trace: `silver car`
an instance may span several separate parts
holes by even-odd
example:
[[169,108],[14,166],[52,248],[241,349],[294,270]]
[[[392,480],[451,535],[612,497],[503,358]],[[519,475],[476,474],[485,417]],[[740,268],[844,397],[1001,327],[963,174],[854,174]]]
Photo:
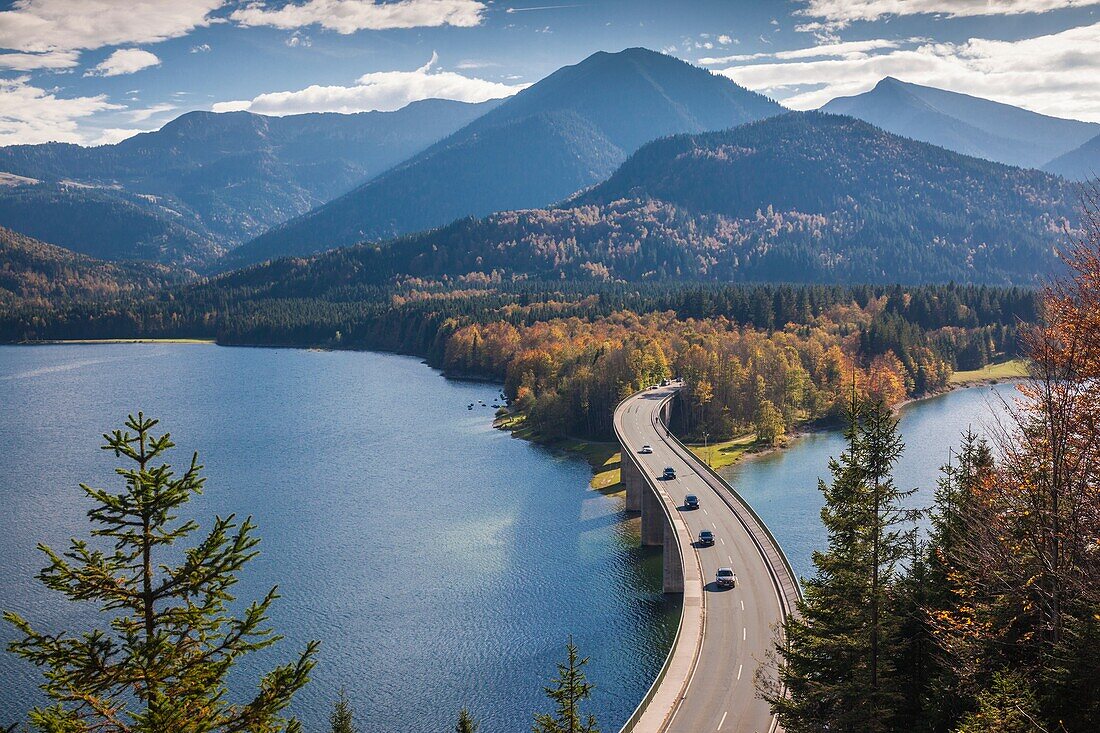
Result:
[[735,587],[737,578],[732,568],[726,567],[718,568],[716,575],[716,584],[720,587]]

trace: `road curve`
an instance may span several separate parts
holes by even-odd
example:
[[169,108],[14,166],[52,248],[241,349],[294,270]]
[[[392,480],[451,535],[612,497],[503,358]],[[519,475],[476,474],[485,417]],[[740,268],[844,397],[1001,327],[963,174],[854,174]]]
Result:
[[[798,599],[798,584],[780,548],[760,519],[723,481],[669,434],[661,419],[661,410],[680,387],[675,385],[643,391],[623,401],[615,411],[614,427],[623,449],[622,461],[634,460],[663,504],[676,532],[684,573],[684,611],[679,631],[663,673],[626,731],[637,733],[702,733],[706,732],[767,733],[778,728],[767,703],[757,698],[753,678],[772,642],[774,628]],[[736,588],[720,590],[713,581],[719,567],[732,566],[737,574]],[[704,528],[713,531],[718,541],[711,547],[697,547],[693,541]],[[688,494],[699,496],[700,509],[685,511],[682,500]],[[677,477],[671,481],[659,479],[666,465],[675,468]],[[638,453],[644,444],[652,447],[652,454]]]

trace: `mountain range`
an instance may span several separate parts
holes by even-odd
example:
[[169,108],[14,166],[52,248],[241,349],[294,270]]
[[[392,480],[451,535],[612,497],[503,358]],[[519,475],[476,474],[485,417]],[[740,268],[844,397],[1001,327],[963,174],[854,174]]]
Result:
[[321,204],[412,155],[492,108],[496,101],[477,104],[427,99],[394,112],[347,114],[311,114],[271,117],[244,112],[221,113],[189,112],[154,132],[137,135],[116,144],[88,148],[70,144],[23,145],[0,148],[0,217],[0,225],[98,257],[110,259],[143,259],[188,264],[205,263],[270,227]]
[[870,91],[858,95],[834,99],[823,106],[822,111],[856,117],[896,134],[941,146],[956,152],[1023,167],[1040,168],[1100,135],[1100,124],[1047,116],[1017,107],[968,95],[906,82],[887,76]]
[[1055,176],[978,159],[882,131],[854,118],[814,112],[785,114],[729,130],[668,137],[642,146],[606,181],[554,208],[502,212],[480,219],[467,218],[438,229],[379,244],[370,243],[323,253],[309,259],[287,258],[229,274],[201,287],[243,292],[262,298],[334,297],[401,276],[450,279],[470,277],[493,278],[762,281],[908,283],[950,282],[1035,284],[1060,266],[1055,251],[1065,225],[1073,228],[1075,199],[1071,184]]
[[669,56],[640,48],[614,53],[598,52],[577,64],[563,68],[512,97],[458,131],[405,162],[335,200],[240,247],[226,258],[224,267],[237,266],[291,254],[302,255],[367,240],[378,240],[439,226],[465,216],[480,216],[496,211],[549,205],[606,178],[630,154],[647,141],[671,134],[729,128],[784,112],[780,105],[729,80]]

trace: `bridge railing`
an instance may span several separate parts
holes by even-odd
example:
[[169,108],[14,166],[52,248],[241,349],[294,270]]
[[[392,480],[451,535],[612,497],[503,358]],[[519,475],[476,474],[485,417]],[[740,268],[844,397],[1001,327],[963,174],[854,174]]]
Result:
[[[685,641],[685,628],[687,621],[687,604],[681,604],[681,611],[675,634],[664,662],[662,666],[645,695],[621,729],[619,733],[630,733],[639,722],[648,710],[649,705],[661,687],[671,667],[679,645]],[[629,460],[655,493],[657,488],[653,483],[653,477],[640,466],[633,452],[628,452],[628,448],[619,432],[619,408],[638,393],[625,399],[617,406],[613,425],[621,450],[620,462]],[[680,568],[684,574],[685,588],[687,583],[688,562],[693,559],[698,566],[698,558],[691,555],[686,557],[678,537],[676,550],[680,555]],[[693,668],[697,660],[701,641],[701,628],[693,644],[691,667]],[[675,528],[674,516],[664,501],[659,501],[669,526]],[[700,611],[705,617],[705,594]],[[671,395],[662,402],[661,408],[675,395]],[[697,568],[701,579],[701,569]]]
[[[765,533],[770,544],[781,559],[790,578],[798,601],[802,601],[802,590],[798,577],[780,544],[766,523],[753,508],[750,503],[746,501],[734,487],[719,474],[704,460],[695,455],[693,451],[666,427],[667,435],[673,441],[698,464],[704,468],[707,473],[724,487],[741,508],[747,511]],[[732,511],[737,509],[731,506]]]

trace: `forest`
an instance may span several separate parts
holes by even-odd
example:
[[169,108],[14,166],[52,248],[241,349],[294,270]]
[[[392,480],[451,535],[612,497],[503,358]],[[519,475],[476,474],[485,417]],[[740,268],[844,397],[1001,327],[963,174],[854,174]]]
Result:
[[968,433],[942,470],[933,505],[925,511],[906,501],[915,491],[896,485],[891,474],[904,449],[895,418],[885,401],[855,393],[846,405],[846,449],[830,463],[830,480],[820,482],[828,543],[813,554],[814,574],[803,582],[804,598],[775,639],[773,656],[757,676],[758,689],[790,733],[894,731],[938,733],[1088,733],[1100,723],[1100,426],[1100,199],[1091,199],[1088,234],[1066,254],[1073,275],[1045,290],[1041,323],[1025,329],[1021,339],[1031,370],[1008,414],[984,439]]

